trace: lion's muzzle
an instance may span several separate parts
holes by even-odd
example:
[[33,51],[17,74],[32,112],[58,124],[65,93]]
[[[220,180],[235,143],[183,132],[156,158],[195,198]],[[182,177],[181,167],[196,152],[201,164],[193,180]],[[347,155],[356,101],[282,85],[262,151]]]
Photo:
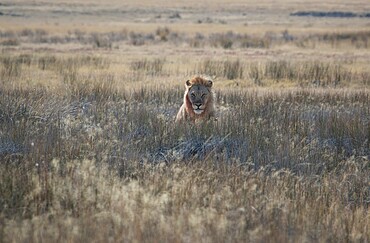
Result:
[[201,103],[196,103],[192,105],[194,112],[194,113],[199,115],[200,114],[204,111],[204,106],[203,108]]

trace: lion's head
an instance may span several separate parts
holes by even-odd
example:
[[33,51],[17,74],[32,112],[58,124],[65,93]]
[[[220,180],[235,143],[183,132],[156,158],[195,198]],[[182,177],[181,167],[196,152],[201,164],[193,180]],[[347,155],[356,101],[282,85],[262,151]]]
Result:
[[184,96],[184,102],[179,111],[176,117],[176,121],[179,122],[187,120],[193,121],[200,120],[207,120],[215,115],[214,99],[213,94],[212,87],[213,83],[212,80],[203,77],[197,76],[185,82],[186,90]]
[[188,109],[192,109],[195,114],[200,115],[206,110],[208,102],[213,98],[211,90],[213,82],[204,78],[200,77],[196,77],[194,78],[186,81],[186,90],[187,88],[186,97],[186,101],[188,102],[187,107]]

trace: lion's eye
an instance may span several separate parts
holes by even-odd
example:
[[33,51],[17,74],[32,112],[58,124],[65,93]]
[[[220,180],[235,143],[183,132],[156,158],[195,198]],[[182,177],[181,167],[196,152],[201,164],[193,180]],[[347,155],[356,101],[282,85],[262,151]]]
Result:
[[206,95],[207,94],[202,94],[201,98],[202,97],[203,99]]
[[193,93],[190,94],[192,95],[190,96],[195,97],[195,94]]

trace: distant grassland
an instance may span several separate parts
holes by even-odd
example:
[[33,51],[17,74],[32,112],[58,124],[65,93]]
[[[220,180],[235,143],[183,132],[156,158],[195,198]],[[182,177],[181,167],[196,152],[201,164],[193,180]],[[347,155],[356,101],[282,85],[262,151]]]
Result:
[[236,33],[232,31],[209,33],[195,32],[197,33],[189,33],[181,31],[173,31],[168,27],[158,27],[152,32],[144,32],[130,31],[124,28],[120,30],[106,32],[102,31],[98,32],[89,32],[79,29],[75,29],[64,34],[49,33],[47,30],[39,28],[35,29],[26,28],[16,31],[8,30],[0,31],[1,46],[18,46],[23,43],[42,44],[67,44],[71,43],[85,45],[92,47],[103,48],[113,48],[117,49],[123,43],[135,46],[139,46],[164,43],[174,45],[186,45],[191,48],[198,48],[207,46],[225,48],[223,49],[242,48],[269,48],[288,44],[302,48],[313,48],[324,45],[333,48],[346,48],[350,47],[358,49],[369,49],[370,30],[363,30],[315,33],[290,33],[286,29],[279,32],[273,31],[262,31],[258,34]]
[[[25,87],[37,84],[56,90],[72,84],[77,86],[82,85],[87,87],[96,85],[94,80],[98,81],[99,85],[110,86],[112,93],[124,87],[133,87],[140,88],[140,84],[147,86],[157,86],[161,85],[178,87],[181,82],[178,77],[186,78],[196,74],[206,74],[220,80],[219,87],[233,87],[237,86],[250,87],[292,86],[299,87],[370,87],[370,73],[361,62],[354,62],[349,59],[344,62],[338,61],[322,61],[317,59],[297,60],[285,60],[281,59],[271,60],[251,60],[235,57],[223,59],[219,58],[198,58],[197,62],[187,60],[162,57],[132,57],[127,60],[120,61],[119,65],[112,63],[111,58],[105,58],[101,56],[87,55],[80,55],[76,56],[66,55],[61,56],[44,54],[40,55],[28,54],[4,55],[0,58],[1,65],[0,70],[1,83],[6,87],[15,81]],[[167,81],[172,80],[176,82]]]
[[[369,30],[366,18],[336,19],[289,16],[294,11],[337,11],[361,13],[370,11],[364,1],[332,1],[305,3],[287,0],[277,2],[228,0],[196,2],[190,8],[187,2],[160,1],[163,6],[153,6],[152,1],[114,1],[104,5],[97,1],[82,2],[68,1],[38,4],[15,0],[0,5],[0,62],[0,241],[9,242],[292,242],[368,242],[370,238],[370,73]],[[218,112],[218,121],[196,124],[174,124],[174,118],[182,103],[185,81],[197,74],[206,75],[213,79]]]

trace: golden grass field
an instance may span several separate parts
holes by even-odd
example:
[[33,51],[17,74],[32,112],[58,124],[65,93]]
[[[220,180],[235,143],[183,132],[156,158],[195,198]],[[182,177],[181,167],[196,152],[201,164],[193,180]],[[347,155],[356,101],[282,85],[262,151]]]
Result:
[[[0,242],[370,242],[370,5],[366,0],[346,1],[240,0],[192,1],[123,1],[71,0],[39,1],[14,0],[0,2]],[[197,74],[213,77],[219,120],[202,124],[174,124],[175,116],[182,103],[185,81]]]

